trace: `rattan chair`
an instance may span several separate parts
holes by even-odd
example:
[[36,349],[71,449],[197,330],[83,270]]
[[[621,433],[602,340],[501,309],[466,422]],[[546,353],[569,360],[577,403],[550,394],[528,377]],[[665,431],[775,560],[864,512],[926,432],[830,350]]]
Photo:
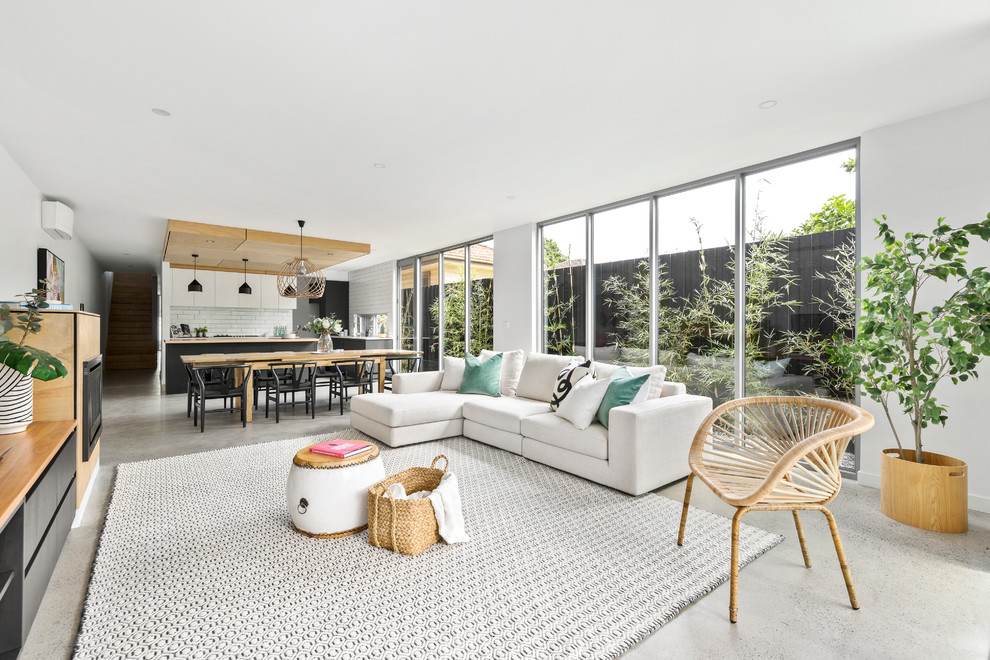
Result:
[[732,520],[729,619],[734,624],[737,619],[739,529],[741,518],[750,511],[792,510],[806,568],[811,565],[798,510],[817,510],[826,515],[852,608],[859,607],[834,517],[825,505],[835,498],[841,487],[840,462],[850,438],[873,427],[873,417],[863,409],[843,402],[800,396],[765,396],[734,400],[717,407],[703,422],[694,439],[689,455],[691,473],[688,477],[677,545],[683,544],[693,481],[696,476],[724,501],[738,509]]

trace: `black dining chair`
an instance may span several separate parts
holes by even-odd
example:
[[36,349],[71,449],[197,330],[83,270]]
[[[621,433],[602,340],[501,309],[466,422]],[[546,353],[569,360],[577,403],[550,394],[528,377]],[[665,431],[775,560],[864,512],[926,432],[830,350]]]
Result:
[[422,365],[422,356],[415,356],[413,357],[387,357],[385,361],[386,365],[386,370],[384,382],[384,389],[392,391],[392,376],[396,373],[402,373],[417,372],[421,371]]
[[[315,412],[316,362],[283,362],[270,365],[269,370],[272,379],[266,386],[266,397],[265,416],[269,418],[270,403],[275,402],[275,418],[277,424],[280,419],[280,408],[282,404],[296,406],[295,393],[303,393],[306,410],[315,419]],[[291,392],[293,401],[288,401],[288,396]]]
[[358,388],[360,393],[369,393],[374,391],[375,359],[355,359],[335,363],[332,367],[337,373],[330,378],[331,398],[335,393],[340,399],[340,411],[342,416],[344,402],[351,397],[349,392],[350,388]]
[[[193,421],[195,426],[199,426],[201,432],[205,432],[205,420],[207,412],[240,412],[242,427],[246,427],[247,413],[245,402],[249,382],[251,378],[252,367],[248,364],[208,366],[194,367],[190,369],[192,382],[191,389]],[[223,400],[222,407],[207,410],[206,403],[212,400]],[[239,398],[240,404],[236,405]]]

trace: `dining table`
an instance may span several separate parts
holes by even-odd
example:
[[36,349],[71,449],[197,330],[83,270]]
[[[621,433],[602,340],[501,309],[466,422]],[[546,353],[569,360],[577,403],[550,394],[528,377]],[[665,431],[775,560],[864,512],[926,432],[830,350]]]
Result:
[[[378,377],[378,392],[384,392],[387,360],[418,357],[422,355],[422,351],[395,349],[364,349],[326,352],[289,351],[267,352],[223,353],[208,353],[182,356],[180,361],[191,367],[224,366],[247,364],[253,366],[248,378],[252,379],[254,371],[289,362],[313,362],[320,366],[328,366],[336,363],[361,359],[373,359],[377,365]],[[245,388],[246,400],[243,404],[246,409],[247,422],[253,420],[253,385],[250,379]]]

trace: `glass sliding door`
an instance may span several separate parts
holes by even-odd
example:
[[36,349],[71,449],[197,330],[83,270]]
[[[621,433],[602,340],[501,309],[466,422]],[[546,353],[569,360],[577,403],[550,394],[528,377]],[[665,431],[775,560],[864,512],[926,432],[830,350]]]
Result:
[[484,349],[493,349],[494,318],[493,311],[494,240],[471,244],[469,253],[470,301],[469,309],[470,317],[470,353],[476,356]]
[[404,262],[400,262],[398,266],[399,316],[399,325],[397,334],[399,347],[404,350],[416,350],[415,335],[415,322],[416,298],[415,275],[416,268],[415,259]]
[[735,397],[735,268],[734,263],[736,181],[732,179],[657,198],[657,363],[668,367],[667,380],[685,383],[688,393],[711,397],[716,406]]
[[544,350],[548,353],[563,355],[579,354],[588,355],[586,321],[587,217],[581,217],[543,226],[541,231],[543,284],[543,330]]
[[603,362],[643,366],[650,365],[649,347],[650,343],[650,200],[644,201],[592,214],[595,300],[594,359]]
[[[434,254],[420,258],[420,287],[418,296],[420,303],[421,335],[419,350],[423,351],[422,370],[440,370],[440,336],[439,313],[440,284],[439,255]],[[433,312],[434,308],[438,310],[436,317]]]
[[856,149],[848,149],[749,174],[744,177],[746,245],[746,395],[770,394],[793,395],[813,395],[851,400],[855,389],[844,372],[829,365],[828,348],[843,337],[852,337],[855,313],[856,177],[854,172]]

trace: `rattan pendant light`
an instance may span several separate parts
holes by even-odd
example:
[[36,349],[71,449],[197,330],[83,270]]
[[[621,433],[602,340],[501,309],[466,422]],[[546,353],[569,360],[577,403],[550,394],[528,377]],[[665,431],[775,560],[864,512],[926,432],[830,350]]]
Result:
[[291,259],[284,263],[277,278],[277,285],[280,296],[294,298],[319,298],[323,296],[325,285],[325,277],[322,271],[309,260],[303,256],[303,240],[302,231],[305,221],[297,220],[300,230],[300,253],[298,258]]
[[247,282],[246,276],[247,274],[246,270],[248,259],[246,258],[241,259],[244,263],[244,283],[239,287],[238,292],[239,294],[252,295],[252,289]]
[[194,262],[194,278],[188,285],[187,290],[190,292],[202,292],[204,287],[200,284],[197,279],[197,266],[198,254],[193,254]]

